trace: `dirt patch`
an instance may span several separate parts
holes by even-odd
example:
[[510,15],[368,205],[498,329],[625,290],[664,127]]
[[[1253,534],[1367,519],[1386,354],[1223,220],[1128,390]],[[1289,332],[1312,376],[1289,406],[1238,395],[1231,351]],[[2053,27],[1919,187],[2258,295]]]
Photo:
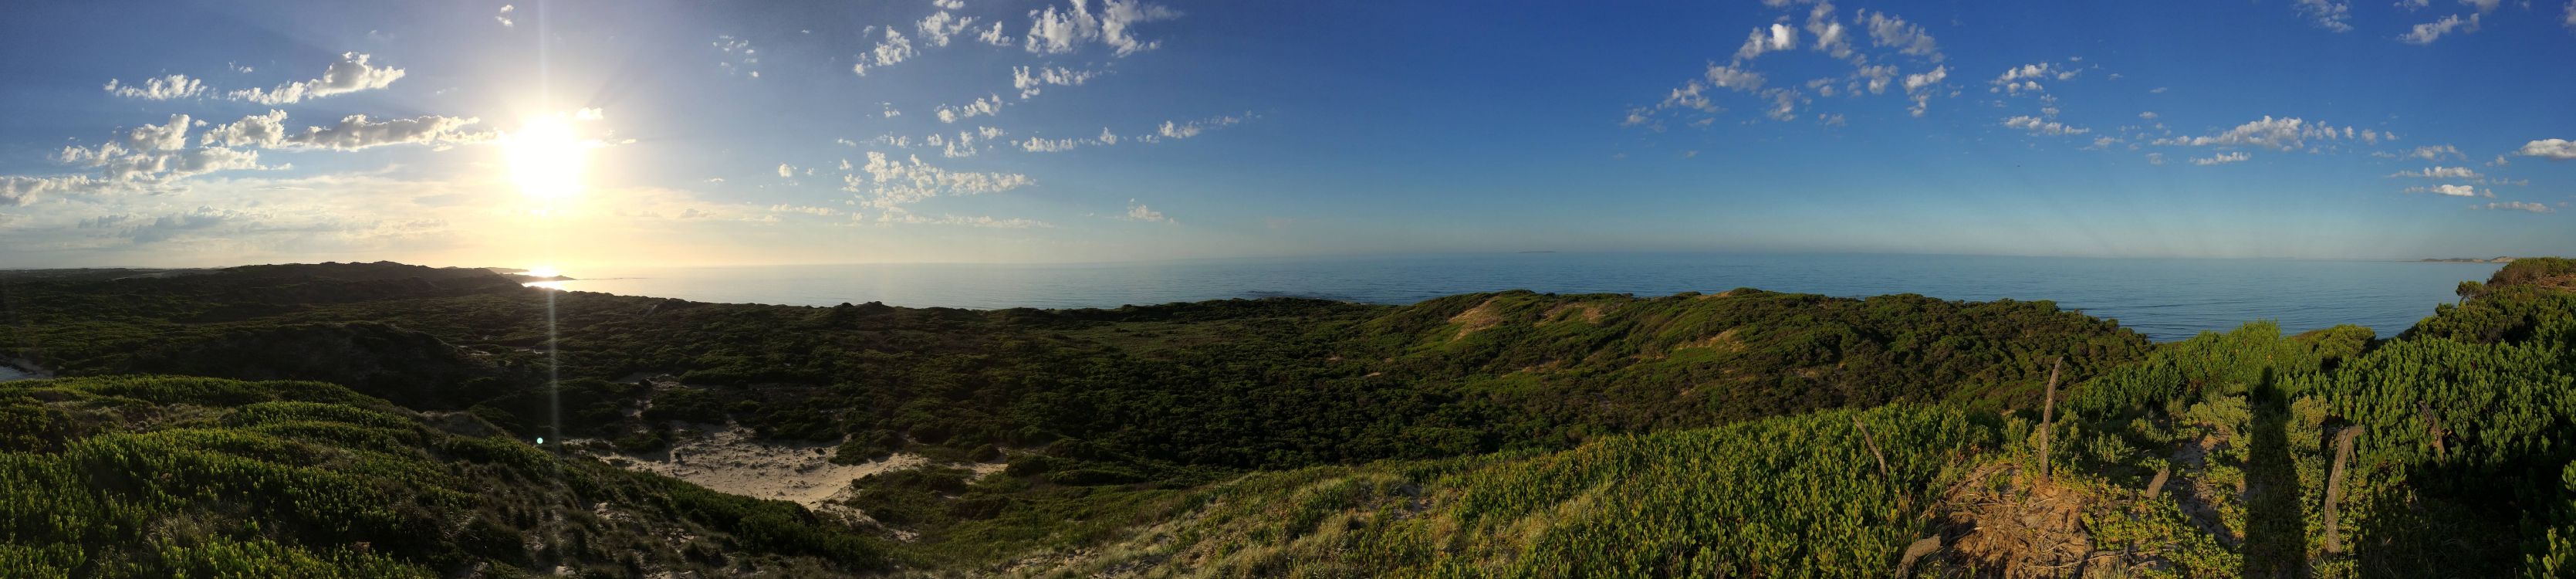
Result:
[[1729,353],[1743,351],[1746,347],[1740,337],[1744,327],[1730,328],[1710,337],[1685,343],[1679,347],[1683,348],[1706,348]]
[[1694,299],[1707,300],[1735,297],[1747,293],[1744,289],[1732,289],[1713,294],[1705,294]]
[[1463,338],[1476,331],[1492,327],[1501,323],[1503,318],[1494,303],[1494,297],[1489,299],[1449,319],[1449,323],[1461,325],[1453,339]]
[[1604,316],[1608,308],[1605,304],[1597,303],[1568,303],[1552,306],[1541,318],[1550,321],[1563,321],[1560,317],[1568,312],[1578,312],[1582,320],[1588,323],[1598,324]]
[[2540,278],[2533,281],[2529,284],[2542,288],[2567,292],[2576,292],[2576,274],[2567,274]]
[[647,455],[612,455],[627,460],[623,467],[685,480],[718,492],[766,499],[789,500],[819,510],[833,497],[848,490],[850,481],[872,474],[917,467],[927,462],[922,456],[900,453],[885,459],[856,465],[830,463],[835,444],[789,443],[759,440],[752,429],[736,426],[713,431],[708,435],[677,443],[669,451]]
[[2011,462],[1996,462],[1977,469],[1947,491],[1936,509],[1944,521],[1945,555],[1964,565],[2004,578],[2079,576],[2086,565],[2100,561],[2106,555],[2095,553],[2081,517],[2089,498],[2072,489],[2040,479]]

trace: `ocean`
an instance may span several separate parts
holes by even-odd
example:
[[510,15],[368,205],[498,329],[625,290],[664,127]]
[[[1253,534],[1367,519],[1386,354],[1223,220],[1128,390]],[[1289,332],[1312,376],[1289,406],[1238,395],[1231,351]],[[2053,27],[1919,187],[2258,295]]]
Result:
[[1518,289],[1560,293],[1615,293],[1657,297],[1687,291],[1715,292],[1739,287],[1851,297],[1906,293],[1961,300],[2051,300],[2061,307],[2115,320],[2160,342],[2269,319],[2292,333],[2349,323],[2372,327],[2383,337],[2395,335],[2449,301],[2458,282],[2485,279],[2501,265],[2484,263],[2259,259],[2134,259],[1836,254],[1814,255],[1675,253],[1523,253],[1068,264],[889,264],[737,267],[647,268],[563,272],[580,280],[560,283],[561,289],[718,302],[822,306],[879,301],[896,306],[976,308],[1084,308],[1234,298],[1289,296],[1402,305],[1451,294]]

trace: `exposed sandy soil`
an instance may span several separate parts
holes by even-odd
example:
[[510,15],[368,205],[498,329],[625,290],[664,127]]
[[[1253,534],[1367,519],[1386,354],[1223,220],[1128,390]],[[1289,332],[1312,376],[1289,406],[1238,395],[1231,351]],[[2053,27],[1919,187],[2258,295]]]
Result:
[[1488,298],[1486,301],[1449,319],[1449,322],[1462,325],[1453,339],[1461,339],[1476,331],[1497,325],[1503,321],[1501,316],[1493,305],[1494,298]]
[[850,481],[864,476],[922,466],[927,461],[919,455],[897,454],[885,459],[856,465],[831,464],[834,444],[786,443],[759,440],[753,430],[737,426],[710,430],[709,434],[677,443],[668,452],[643,455],[610,455],[630,461],[626,468],[675,477],[721,492],[758,498],[794,501],[812,509],[822,510],[827,501],[848,490]]

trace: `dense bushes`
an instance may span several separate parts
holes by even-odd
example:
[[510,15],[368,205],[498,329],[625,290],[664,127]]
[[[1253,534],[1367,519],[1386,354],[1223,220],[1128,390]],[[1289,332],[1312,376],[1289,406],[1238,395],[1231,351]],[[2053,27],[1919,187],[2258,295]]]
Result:
[[[374,577],[520,573],[560,565],[609,577],[706,567],[656,551],[630,553],[618,545],[657,540],[650,532],[681,531],[735,543],[739,560],[755,566],[858,570],[884,562],[881,545],[790,503],[724,495],[666,478],[616,471],[590,461],[565,462],[531,446],[505,439],[461,437],[430,428],[400,409],[332,385],[298,382],[242,382],[201,378],[107,377],[0,383],[0,414],[28,428],[0,451],[0,575],[139,577],[216,576]],[[638,524],[610,524],[592,513],[609,505]]]

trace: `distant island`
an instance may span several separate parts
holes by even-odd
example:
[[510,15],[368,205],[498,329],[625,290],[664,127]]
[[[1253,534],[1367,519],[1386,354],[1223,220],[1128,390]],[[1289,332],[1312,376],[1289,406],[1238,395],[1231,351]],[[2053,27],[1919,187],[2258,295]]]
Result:
[[2470,263],[2511,263],[2516,259],[2508,256],[2500,256],[2492,258],[2429,258],[2417,260],[2421,262],[2447,262]]

